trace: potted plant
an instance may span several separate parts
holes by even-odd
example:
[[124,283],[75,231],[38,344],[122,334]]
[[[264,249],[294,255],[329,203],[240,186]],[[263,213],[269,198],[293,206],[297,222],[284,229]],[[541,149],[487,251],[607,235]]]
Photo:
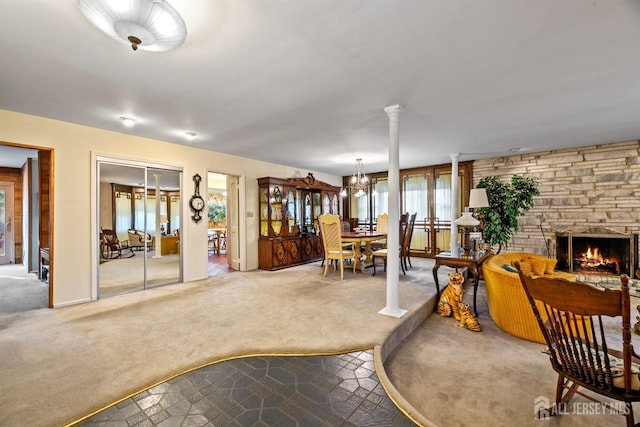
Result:
[[510,182],[502,182],[495,176],[484,177],[479,181],[477,188],[486,188],[489,207],[478,208],[484,223],[484,237],[486,242],[493,246],[498,245],[497,254],[501,251],[503,245],[507,244],[517,229],[518,225],[517,218],[533,206],[533,197],[539,195],[538,183],[535,178],[513,175]]

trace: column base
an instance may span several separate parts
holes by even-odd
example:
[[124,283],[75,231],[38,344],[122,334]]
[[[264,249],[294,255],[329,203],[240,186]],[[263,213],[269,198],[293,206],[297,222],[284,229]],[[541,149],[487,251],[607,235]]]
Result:
[[407,310],[398,308],[399,309],[393,309],[386,307],[384,308],[377,313],[379,314],[386,315],[392,317],[400,318],[405,314],[407,313]]

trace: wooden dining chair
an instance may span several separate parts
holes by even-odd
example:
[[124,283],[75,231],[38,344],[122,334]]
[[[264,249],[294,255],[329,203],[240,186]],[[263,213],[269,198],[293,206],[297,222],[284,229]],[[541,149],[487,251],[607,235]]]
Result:
[[[400,262],[400,266],[404,275],[406,275],[405,265],[403,261],[403,255],[405,252],[404,248],[407,243],[409,236],[409,214],[402,214],[400,218],[399,224],[400,230],[400,245],[399,250]],[[376,259],[382,259],[384,264],[384,271],[386,271],[387,266],[388,248],[384,248],[373,251],[372,255],[373,275],[377,274],[376,273]]]
[[[410,233],[408,237],[408,239],[407,246],[403,249],[405,250],[404,255],[405,270],[412,266],[410,256],[410,249],[414,228],[417,212],[413,214],[412,214],[409,220]],[[407,264],[408,261],[408,266]]]
[[341,280],[344,280],[344,264],[346,260],[353,260],[353,271],[356,275],[356,264],[355,259],[356,255],[355,244],[353,243],[348,244],[342,241],[341,232],[342,234],[342,226],[340,216],[336,215],[325,214],[318,216],[321,233],[321,237],[324,249],[325,262],[324,271],[325,278],[331,260],[333,260],[334,270],[336,269],[336,264],[339,263],[340,267]]
[[[552,368],[558,374],[554,407],[539,409],[538,418],[559,414],[559,409],[576,394],[606,407],[610,412],[625,415],[627,427],[635,425],[632,403],[640,401],[640,359],[631,345],[629,279],[625,274],[620,277],[620,290],[602,289],[585,283],[546,276],[533,277],[525,275],[518,265],[520,280],[544,338]],[[621,328],[614,338],[603,323],[604,317],[620,318]],[[608,341],[622,342],[622,351],[609,348]],[[621,408],[610,404],[612,399],[622,402]]]

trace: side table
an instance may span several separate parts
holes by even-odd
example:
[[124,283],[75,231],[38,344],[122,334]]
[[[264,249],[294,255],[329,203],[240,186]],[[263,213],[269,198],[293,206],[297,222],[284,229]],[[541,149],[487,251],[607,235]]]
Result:
[[468,256],[462,253],[455,255],[450,252],[441,252],[435,256],[435,264],[433,270],[433,274],[437,291],[437,298],[439,299],[440,292],[439,283],[437,272],[442,265],[455,268],[457,272],[459,267],[467,267],[473,276],[473,283],[474,287],[473,296],[473,310],[476,316],[478,316],[476,300],[481,264],[492,255],[492,251],[480,251],[478,252],[471,252]]

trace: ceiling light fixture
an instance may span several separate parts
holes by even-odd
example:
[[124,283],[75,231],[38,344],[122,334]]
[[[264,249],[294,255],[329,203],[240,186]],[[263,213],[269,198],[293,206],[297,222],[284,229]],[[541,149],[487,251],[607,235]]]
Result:
[[132,118],[124,116],[121,116],[120,119],[125,127],[132,127],[136,124],[136,120]]
[[157,52],[173,50],[180,46],[186,38],[187,32],[184,21],[177,11],[165,0],[78,0],[78,5],[82,14],[96,27],[113,38],[123,43],[131,46],[134,51],[138,49]]
[[185,137],[189,140],[193,140],[197,135],[195,132],[191,131],[185,131],[184,133]]
[[350,188],[353,194],[357,197],[365,196],[369,186],[369,180],[364,171],[363,163],[361,158],[357,158],[356,161],[354,173],[350,180],[349,184],[344,188],[342,189],[340,193],[342,197],[347,197],[347,189]]

